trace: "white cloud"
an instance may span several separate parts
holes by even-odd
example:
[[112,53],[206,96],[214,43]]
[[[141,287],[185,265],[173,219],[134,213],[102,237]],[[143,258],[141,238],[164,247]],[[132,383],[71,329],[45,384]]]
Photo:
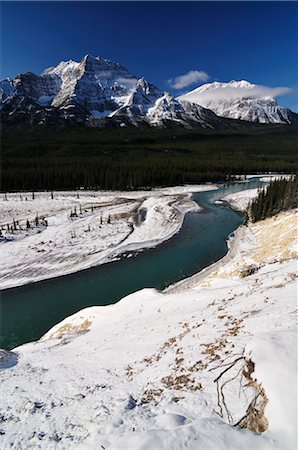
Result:
[[252,84],[249,86],[226,86],[212,87],[211,89],[207,89],[200,92],[200,88],[191,92],[187,96],[188,100],[191,100],[193,96],[196,101],[201,101],[203,105],[204,101],[228,99],[239,98],[265,98],[272,97],[274,98],[278,96],[290,94],[293,92],[293,89],[286,87],[271,87],[260,85],[256,85]]
[[173,79],[168,80],[168,83],[175,89],[181,89],[200,81],[206,81],[209,79],[209,75],[205,72],[203,71],[191,70],[185,74],[177,77]]
[[122,85],[126,85],[128,87],[134,87],[137,81],[137,79],[136,78],[132,78],[118,77],[116,81],[120,84]]

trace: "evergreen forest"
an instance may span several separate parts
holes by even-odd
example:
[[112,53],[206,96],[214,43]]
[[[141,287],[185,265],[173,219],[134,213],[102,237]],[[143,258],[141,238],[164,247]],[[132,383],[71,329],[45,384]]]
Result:
[[110,189],[114,190],[147,189],[158,186],[165,186],[182,184],[231,180],[235,174],[257,173],[270,171],[274,172],[295,173],[297,166],[297,142],[298,132],[296,127],[271,126],[267,125],[237,132],[217,132],[213,130],[197,130],[115,129],[111,130],[90,128],[77,126],[58,130],[50,127],[41,127],[26,129],[17,126],[2,128],[1,166],[1,192],[20,191],[90,189]]
[[266,189],[260,191],[257,198],[250,204],[250,215],[253,222],[255,222],[275,215],[282,211],[293,209],[298,207],[298,177],[294,176],[287,180],[283,178],[272,181]]

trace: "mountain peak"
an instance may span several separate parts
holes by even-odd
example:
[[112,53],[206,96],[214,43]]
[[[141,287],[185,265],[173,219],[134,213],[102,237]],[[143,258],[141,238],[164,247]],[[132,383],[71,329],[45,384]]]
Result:
[[117,71],[124,71],[128,73],[129,72],[127,68],[121,65],[121,64],[108,59],[97,56],[95,57],[90,54],[86,54],[82,59],[79,64],[81,68],[83,68],[89,71],[97,72],[98,71],[110,71],[108,70]]
[[234,87],[253,87],[256,85],[246,80],[238,80],[240,81],[234,80],[229,81],[231,82],[221,83],[223,85]]
[[70,60],[66,61],[61,61],[57,66],[53,66],[46,69],[41,73],[41,76],[48,75],[55,75],[62,76],[64,72],[65,72],[70,69],[71,69],[75,70],[79,65],[79,63],[73,60]]
[[236,81],[237,80],[232,80],[228,82],[221,82],[217,81],[209,83],[204,84],[196,88],[192,91],[182,96],[191,94],[192,93],[202,93],[208,91],[223,89],[250,89],[256,86],[256,85],[248,81],[244,80]]
[[81,63],[98,62],[112,62],[108,60],[98,56],[94,57],[94,56],[88,53],[82,58]]
[[205,84],[180,97],[181,100],[192,102],[211,110],[220,117],[230,118],[262,123],[291,123],[290,115],[292,114],[289,109],[278,106],[276,99],[272,95],[272,90],[263,86],[259,86],[248,81],[244,80],[237,81],[232,80],[228,82],[216,82]]
[[278,106],[275,98],[255,95],[262,87],[245,80],[232,80],[226,83],[216,82],[206,84],[177,99],[162,91],[144,77],[138,79],[121,64],[88,53],[78,62],[72,60],[62,61],[56,66],[47,68],[39,75],[29,72],[17,76],[11,79],[0,82],[0,107],[4,121],[13,123],[15,119],[31,123],[44,124],[51,120],[63,123],[67,120],[93,126],[104,126],[107,122],[117,125],[123,123],[137,126],[142,123],[153,126],[214,127],[227,126],[218,116],[262,123],[290,123],[297,120],[296,115],[289,110]]
[[159,95],[161,94],[160,90],[154,85],[146,80],[143,76],[142,78],[138,79],[136,84],[132,92],[143,91],[144,94],[149,95],[153,94],[154,95],[158,94]]

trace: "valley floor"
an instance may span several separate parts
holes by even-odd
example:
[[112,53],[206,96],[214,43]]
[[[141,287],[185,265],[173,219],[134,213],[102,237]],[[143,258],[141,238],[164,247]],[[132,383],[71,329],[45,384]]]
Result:
[[199,211],[199,207],[191,198],[191,193],[207,190],[217,189],[216,185],[206,184],[144,191],[124,192],[90,191],[68,192],[53,192],[53,199],[50,192],[34,193],[34,200],[31,193],[2,194],[0,201],[0,229],[2,228],[0,240],[1,257],[0,264],[0,290],[71,273],[113,260],[123,253],[154,246],[171,237],[180,229],[186,211]]
[[130,295],[113,305],[85,309],[59,323],[40,340],[1,354],[1,448],[33,449],[180,450],[225,450],[254,449],[291,450],[296,448],[297,398],[297,333],[296,328],[297,210],[238,229],[230,254],[204,272],[164,292],[145,289]]

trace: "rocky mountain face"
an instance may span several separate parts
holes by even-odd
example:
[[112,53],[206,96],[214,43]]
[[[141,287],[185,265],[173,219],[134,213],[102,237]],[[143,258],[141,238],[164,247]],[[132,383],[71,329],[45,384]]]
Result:
[[215,114],[197,105],[191,105],[175,99],[167,93],[161,91],[155,86],[144,78],[138,79],[124,67],[117,63],[97,57],[86,55],[79,63],[74,61],[61,62],[57,67],[48,68],[40,76],[32,73],[21,74],[10,80],[2,80],[0,86],[2,115],[5,122],[22,121],[27,121],[30,125],[61,122],[71,123],[76,122],[83,123],[89,126],[101,127],[110,125],[123,127],[128,125],[141,126],[181,126],[189,128],[196,126],[213,128],[218,121]]
[[58,66],[47,69],[40,75],[29,73],[18,75],[14,79],[2,81],[0,87],[2,94],[1,108],[3,113],[7,112],[16,118],[26,112],[31,121],[43,124],[52,115],[62,119],[74,119],[80,122],[84,121],[90,116],[103,117],[114,111],[123,105],[133,86],[137,83],[137,79],[125,67],[111,61],[86,55],[79,63],[73,61],[61,62]]
[[197,127],[210,128],[234,127],[236,123],[222,118],[230,118],[263,123],[291,123],[293,113],[289,109],[277,107],[275,99],[235,98],[216,102],[205,95],[215,89],[216,83],[205,85],[179,98],[172,97],[169,93],[163,92],[144,78],[138,79],[123,66],[106,59],[86,55],[80,62],[70,61],[62,62],[55,67],[50,67],[39,75],[30,72],[18,75],[11,80],[5,79],[0,82],[0,108],[3,123],[24,123],[29,125],[58,124],[70,124],[79,123],[95,127],[116,126],[122,127],[131,125],[138,126],[175,127],[193,128]]
[[278,105],[276,99],[270,96],[262,97],[258,97],[258,86],[243,80],[241,81],[231,81],[227,83],[223,83],[217,82],[205,84],[180,97],[180,100],[187,101],[198,104],[213,111],[217,115],[221,117],[236,119],[252,122],[278,124],[290,124],[297,121],[298,116],[289,109]]

